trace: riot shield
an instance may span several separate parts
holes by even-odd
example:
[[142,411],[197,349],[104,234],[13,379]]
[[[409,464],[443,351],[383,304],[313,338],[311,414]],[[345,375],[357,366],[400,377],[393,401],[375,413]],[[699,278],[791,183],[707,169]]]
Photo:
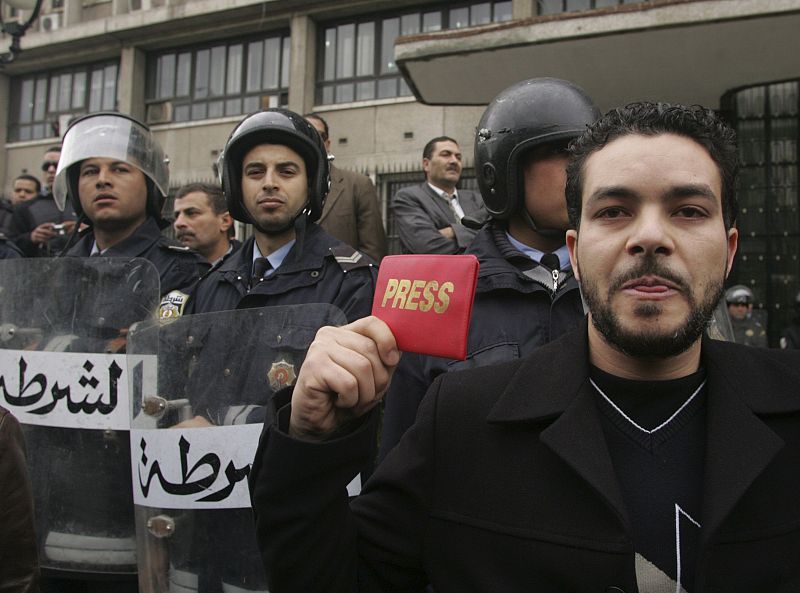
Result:
[[[184,316],[172,322],[139,324],[129,336],[129,365],[142,371],[128,377],[140,383],[131,389],[142,394],[133,398],[131,439],[133,487],[136,512],[140,592],[163,593],[266,591],[266,579],[258,552],[247,484],[247,478],[264,423],[275,419],[271,399],[275,392],[293,384],[308,347],[320,326],[346,324],[344,314],[332,305],[310,304]],[[353,493],[360,489],[359,480],[350,485]],[[155,354],[156,365],[149,364]]]
[[707,333],[710,338],[722,341],[735,341],[733,328],[731,322],[726,303],[724,299],[720,299],[709,322]]
[[40,561],[43,577],[135,581],[136,561],[128,430],[130,426],[129,381],[125,352],[128,330],[135,322],[154,315],[159,305],[159,276],[155,267],[145,259],[79,258],[3,260],[0,265],[0,403],[12,411],[24,426],[34,496]]

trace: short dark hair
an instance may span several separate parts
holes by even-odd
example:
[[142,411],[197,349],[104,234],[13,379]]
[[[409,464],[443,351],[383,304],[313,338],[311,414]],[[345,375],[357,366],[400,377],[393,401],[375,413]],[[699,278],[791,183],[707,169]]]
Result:
[[228,211],[228,206],[222,190],[220,186],[216,184],[201,182],[195,182],[181,186],[177,191],[175,195],[175,200],[180,199],[191,193],[199,192],[207,195],[209,204],[215,214],[222,214]]
[[48,147],[45,151],[45,153],[50,152],[59,152],[59,154],[62,150],[61,144]]
[[446,136],[440,136],[432,139],[426,144],[423,150],[423,159],[429,159],[432,157],[434,149],[436,144],[440,142],[452,142],[458,145],[458,142],[454,139],[450,137]]
[[304,115],[304,119],[315,119],[321,122],[324,130],[323,141],[327,141],[329,138],[329,127],[326,121],[322,116],[315,112],[311,112]]
[[675,134],[693,140],[705,148],[719,169],[722,193],[721,199],[724,224],[728,229],[735,224],[738,214],[738,206],[736,196],[736,182],[739,165],[735,131],[710,109],[698,105],[688,106],[674,104],[649,102],[637,102],[610,111],[594,123],[579,137],[569,145],[570,161],[567,168],[566,200],[571,226],[577,229],[580,223],[582,203],[583,170],[588,157],[618,138],[629,135],[654,136],[664,134]]
[[41,192],[41,183],[39,179],[31,175],[27,174],[21,174],[14,179],[15,183],[18,180],[26,180],[35,183],[36,187],[36,192],[39,193]]

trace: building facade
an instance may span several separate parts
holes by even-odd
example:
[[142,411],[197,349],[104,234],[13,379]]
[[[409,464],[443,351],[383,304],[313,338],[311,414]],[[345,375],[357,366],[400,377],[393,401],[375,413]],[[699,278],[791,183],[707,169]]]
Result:
[[[401,185],[421,180],[421,150],[428,138],[444,134],[457,138],[465,152],[465,184],[469,184],[475,126],[486,103],[501,89],[518,80],[540,75],[567,78],[586,88],[602,108],[641,98],[705,104],[722,112],[741,133],[744,170],[741,195],[743,241],[733,280],[752,286],[774,343],[800,285],[800,221],[798,217],[798,107],[800,0],[649,0],[506,0],[502,1],[326,0],[45,0],[42,17],[22,41],[22,53],[0,73],[0,182],[6,193],[14,177],[24,172],[37,174],[43,150],[58,141],[72,116],[113,108],[148,122],[169,155],[173,186],[214,178],[214,165],[231,129],[243,115],[263,107],[284,106],[299,112],[317,111],[329,122],[336,165],[369,173],[378,187],[387,228],[392,240],[391,196]],[[24,18],[6,8],[5,19]]]

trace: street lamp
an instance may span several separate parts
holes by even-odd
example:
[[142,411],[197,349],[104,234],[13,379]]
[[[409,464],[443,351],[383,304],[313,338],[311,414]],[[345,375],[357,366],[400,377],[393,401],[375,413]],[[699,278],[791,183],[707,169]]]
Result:
[[21,50],[20,45],[20,39],[38,17],[43,0],[5,0],[5,3],[19,10],[30,11],[30,16],[24,23],[16,22],[5,22],[3,15],[4,1],[0,0],[0,28],[3,34],[11,35],[12,39],[8,52],[0,54],[0,64],[6,64],[12,62]]

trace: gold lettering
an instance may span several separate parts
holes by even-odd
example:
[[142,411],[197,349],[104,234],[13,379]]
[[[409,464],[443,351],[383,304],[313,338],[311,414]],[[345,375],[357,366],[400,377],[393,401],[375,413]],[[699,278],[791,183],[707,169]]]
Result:
[[406,310],[417,310],[419,304],[418,301],[420,297],[420,291],[427,283],[423,280],[414,280],[411,285],[406,306]]
[[395,293],[397,289],[398,285],[398,279],[390,278],[387,282],[387,284],[382,303],[380,307],[385,307],[387,302]]
[[426,283],[422,293],[424,300],[419,303],[419,311],[426,312],[430,311],[434,304],[436,298],[432,292],[438,290],[438,281],[433,280]]
[[440,303],[434,304],[434,309],[436,312],[441,314],[445,312],[449,306],[450,302],[449,294],[454,291],[454,284],[450,281],[443,283],[438,292],[438,295]]
[[392,308],[396,308],[398,307],[402,309],[406,308],[406,302],[408,293],[411,286],[411,281],[407,279],[401,279],[400,281],[392,304]]

